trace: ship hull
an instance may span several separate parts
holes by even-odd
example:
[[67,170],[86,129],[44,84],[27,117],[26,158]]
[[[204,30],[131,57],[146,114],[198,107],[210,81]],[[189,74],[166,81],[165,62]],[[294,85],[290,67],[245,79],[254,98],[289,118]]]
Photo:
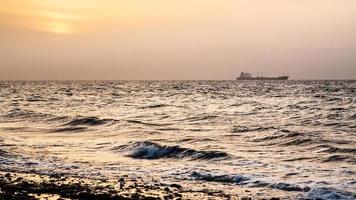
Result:
[[289,76],[281,76],[279,77],[260,77],[244,78],[240,78],[240,77],[235,80],[288,80],[289,78]]

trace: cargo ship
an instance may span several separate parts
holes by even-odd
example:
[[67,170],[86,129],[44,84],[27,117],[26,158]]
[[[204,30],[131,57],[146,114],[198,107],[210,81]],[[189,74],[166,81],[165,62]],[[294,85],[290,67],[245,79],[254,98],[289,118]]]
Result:
[[240,76],[235,79],[238,80],[288,80],[289,78],[289,76],[285,76],[271,77],[265,77],[261,76],[257,77],[253,77],[250,73],[241,72]]

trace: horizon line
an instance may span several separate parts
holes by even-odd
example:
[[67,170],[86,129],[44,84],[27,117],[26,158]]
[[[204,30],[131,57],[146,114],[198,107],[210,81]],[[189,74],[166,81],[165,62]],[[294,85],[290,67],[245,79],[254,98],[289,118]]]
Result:
[[0,81],[236,81],[240,82],[265,81],[356,81],[356,78],[352,79],[346,78],[348,79],[299,79],[279,80],[246,80],[226,79],[0,79]]

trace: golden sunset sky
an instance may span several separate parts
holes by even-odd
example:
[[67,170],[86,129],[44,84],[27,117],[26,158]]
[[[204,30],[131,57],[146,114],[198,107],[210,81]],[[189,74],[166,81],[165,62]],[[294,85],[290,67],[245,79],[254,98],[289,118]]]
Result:
[[0,0],[0,79],[133,79],[233,79],[242,71],[248,71],[253,73],[262,72],[266,75],[275,75],[288,74],[294,79],[356,79],[356,0],[192,0]]

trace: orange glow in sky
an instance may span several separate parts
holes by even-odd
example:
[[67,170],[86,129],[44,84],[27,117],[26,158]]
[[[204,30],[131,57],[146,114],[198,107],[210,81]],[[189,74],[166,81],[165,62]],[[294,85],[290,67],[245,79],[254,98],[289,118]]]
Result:
[[123,1],[125,0],[107,0],[103,1],[93,0],[33,0],[5,0],[0,9],[0,15],[10,19],[12,26],[32,29],[42,31],[46,31],[54,33],[63,34],[83,32],[90,30],[100,30],[103,28],[112,29],[116,27],[123,28],[130,28],[148,26],[166,23],[189,23],[189,21],[200,20],[217,13],[222,13],[229,3],[219,3],[215,0],[194,0],[190,1],[186,0],[180,1],[153,0],[149,1],[137,0]]
[[170,0],[0,0],[0,79],[166,79],[233,79],[242,71],[248,71],[252,73],[263,72],[267,76],[287,74],[296,79],[312,78],[319,79],[345,79],[356,78],[356,0]]

